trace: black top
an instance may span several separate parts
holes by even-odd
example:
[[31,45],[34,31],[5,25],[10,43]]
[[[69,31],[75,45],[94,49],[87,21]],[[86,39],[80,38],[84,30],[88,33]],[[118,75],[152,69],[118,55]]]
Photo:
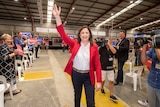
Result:
[[119,49],[117,49],[117,57],[119,61],[126,61],[128,59],[129,47],[129,40],[126,38],[125,38],[120,42],[119,47]]
[[114,54],[108,49],[107,50],[106,46],[102,46],[104,47],[100,47],[99,51],[101,64],[102,68],[102,70],[113,70],[113,58]]

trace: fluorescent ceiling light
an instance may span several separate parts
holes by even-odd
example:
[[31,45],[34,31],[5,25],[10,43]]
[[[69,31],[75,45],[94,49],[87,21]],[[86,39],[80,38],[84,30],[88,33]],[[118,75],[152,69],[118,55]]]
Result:
[[54,3],[54,0],[48,0],[48,6],[49,6],[53,7]]
[[47,9],[47,10],[51,11],[50,10],[52,11],[53,7],[52,6],[48,6]]
[[160,22],[160,20],[156,20],[156,21],[151,22],[137,27],[133,28],[133,30],[136,30],[150,25],[155,24]]
[[51,22],[52,18],[52,11],[54,4],[54,0],[48,0],[47,13],[47,22]]
[[52,15],[52,11],[49,11],[48,9],[47,14],[48,16],[48,14]]
[[107,19],[96,26],[96,28],[100,27],[101,26],[115,18],[129,10],[142,2],[144,1],[142,0],[137,0],[137,1],[127,7],[123,9],[119,12]]

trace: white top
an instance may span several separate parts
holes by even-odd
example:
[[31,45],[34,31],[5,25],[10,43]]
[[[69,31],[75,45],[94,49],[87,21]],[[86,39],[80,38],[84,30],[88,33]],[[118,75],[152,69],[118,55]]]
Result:
[[90,43],[88,43],[85,47],[83,43],[81,43],[81,45],[73,61],[73,67],[79,70],[89,70],[89,67],[90,63],[89,65],[90,53]]

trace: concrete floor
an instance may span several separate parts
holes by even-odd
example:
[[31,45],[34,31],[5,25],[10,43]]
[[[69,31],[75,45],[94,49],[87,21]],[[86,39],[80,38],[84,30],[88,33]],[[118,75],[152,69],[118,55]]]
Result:
[[[15,95],[13,100],[10,100],[8,95],[5,96],[5,107],[66,107],[73,107],[73,88],[71,82],[69,82],[67,77],[63,70],[67,62],[70,55],[67,51],[63,53],[61,49],[56,49],[58,50],[51,49],[53,50],[48,50],[48,52],[42,49],[39,55],[41,57],[37,59],[34,62],[32,67],[27,71],[25,72],[33,71],[37,71],[52,70],[53,72],[53,78],[37,80],[29,81],[22,81],[17,83],[18,87],[18,88],[22,89],[22,93]],[[139,85],[137,91],[133,91],[132,82],[131,84],[131,79],[127,78],[126,77],[126,81],[124,85],[121,85],[115,86],[115,92],[114,90],[115,95],[119,97],[121,99],[131,107],[142,107],[137,102],[138,99],[142,99],[146,98],[146,80],[147,72],[142,78],[142,90],[139,89]],[[107,83],[106,81],[105,87],[107,87]]]

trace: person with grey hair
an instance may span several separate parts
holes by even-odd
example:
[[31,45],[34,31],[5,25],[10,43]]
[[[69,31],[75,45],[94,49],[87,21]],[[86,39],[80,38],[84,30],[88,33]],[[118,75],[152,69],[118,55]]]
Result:
[[15,95],[21,92],[23,90],[18,89],[16,83],[16,73],[14,61],[15,61],[15,57],[18,53],[18,50],[14,50],[13,46],[14,48],[13,40],[11,36],[12,35],[7,34],[3,34],[1,37],[1,39],[3,43],[1,44],[0,57],[0,75],[6,76],[5,77],[8,83],[10,83],[13,91],[13,95]]

